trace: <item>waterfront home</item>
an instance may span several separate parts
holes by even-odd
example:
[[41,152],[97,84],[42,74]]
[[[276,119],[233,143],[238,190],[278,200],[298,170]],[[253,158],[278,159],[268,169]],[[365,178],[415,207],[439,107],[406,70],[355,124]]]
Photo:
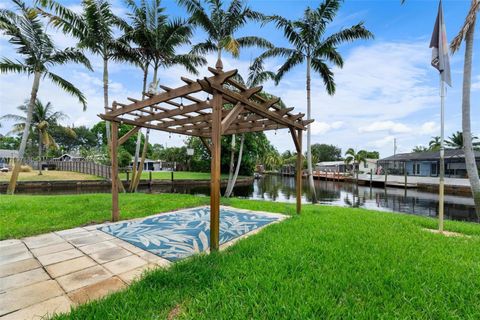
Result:
[[16,150],[0,149],[0,169],[3,168],[8,168],[8,167],[12,162],[14,159],[18,158],[18,151]]
[[54,161],[81,161],[85,160],[85,158],[77,154],[64,154],[59,157],[51,159]]
[[[380,159],[378,162],[378,166],[382,168],[383,173],[386,169],[388,174],[397,175],[404,175],[406,169],[407,176],[437,177],[439,174],[440,151],[428,151],[426,152],[417,152],[397,154],[386,158]],[[445,176],[453,178],[466,178],[467,176],[464,153],[462,149],[447,149],[445,152]],[[480,151],[475,151],[477,166],[480,166]]]
[[[315,164],[315,171],[330,172],[341,172],[343,173],[348,172],[352,172],[354,167],[353,163],[346,164],[344,160],[337,161],[327,161],[319,162]],[[355,169],[358,168],[360,173],[370,173],[371,169],[375,174],[377,170],[377,159],[366,159],[366,161],[359,164],[355,164]]]

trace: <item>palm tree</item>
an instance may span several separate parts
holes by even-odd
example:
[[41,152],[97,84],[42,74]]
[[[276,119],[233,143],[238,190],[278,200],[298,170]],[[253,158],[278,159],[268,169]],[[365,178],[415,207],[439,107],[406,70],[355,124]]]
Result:
[[441,144],[440,139],[441,139],[440,136],[433,136],[435,137],[430,137],[432,138],[429,143],[429,151],[439,151],[440,149]]
[[[453,133],[446,142],[447,145],[452,148],[457,149],[462,149],[464,146],[463,139],[463,135],[461,131],[456,131],[458,132]],[[480,142],[476,141],[479,138],[476,136],[472,136],[472,146],[474,150],[477,150],[480,145]]]
[[[237,58],[240,52],[240,48],[256,46],[263,48],[272,48],[273,46],[270,42],[263,38],[255,36],[236,37],[237,32],[250,21],[262,21],[264,16],[246,6],[242,0],[233,0],[225,10],[223,7],[223,2],[219,0],[204,0],[209,8],[205,8],[200,0],[178,0],[178,3],[186,8],[191,15],[190,21],[205,31],[207,35],[206,41],[198,44],[193,47],[192,51],[197,53],[204,54],[215,52],[217,56],[216,68],[220,70],[223,69],[223,64],[221,59],[223,50],[231,53],[233,57]],[[230,163],[228,185],[232,185],[232,181],[234,173],[235,135],[232,135],[231,150],[231,161]]]
[[[158,70],[160,67],[167,68],[176,65],[180,65],[186,68],[190,72],[194,74],[198,74],[197,67],[206,63],[206,59],[193,53],[181,54],[177,53],[178,48],[183,45],[191,45],[192,27],[185,21],[180,19],[168,20],[167,16],[163,14],[164,9],[160,4],[160,0],[154,0],[150,3],[143,1],[138,6],[134,0],[126,0],[131,11],[128,15],[131,21],[130,26],[126,33],[126,38],[134,42],[137,47],[133,49],[135,56],[136,64],[139,65],[143,72],[142,98],[144,98],[147,90],[147,81],[149,66],[154,67],[153,80],[150,86],[150,91],[156,92],[158,85]],[[130,191],[134,191],[137,187],[143,166],[140,166],[139,172],[136,172],[136,165],[138,161],[141,139],[140,132],[137,137],[137,145],[134,163],[135,163]],[[140,163],[143,163],[148,143],[144,143],[144,149]],[[145,138],[148,142],[148,130]]]
[[476,210],[477,217],[480,217],[480,179],[473,149],[471,126],[470,111],[471,78],[472,70],[472,62],[474,35],[477,12],[480,11],[480,0],[472,0],[470,9],[459,33],[452,41],[450,45],[450,50],[454,53],[459,50],[463,41],[465,41],[465,52],[463,78],[462,99],[462,131],[464,144],[463,147],[465,155],[465,159],[466,167],[470,182]]
[[415,146],[412,150],[412,152],[419,153],[429,151],[429,148],[426,147],[421,145],[417,145],[419,146]]
[[[237,164],[233,170],[234,163],[235,145],[235,135],[232,135],[230,171],[228,180],[227,185],[224,196],[226,197],[230,197],[232,193],[237,180],[242,159],[244,142],[245,138],[243,133],[240,139],[240,143],[238,155]],[[246,84],[243,78],[240,74],[235,75],[235,80],[249,88],[256,86],[270,79],[274,79],[274,73],[269,71],[263,71],[256,74],[250,74]],[[268,100],[274,97],[263,92],[258,93]],[[279,105],[285,107],[280,99]]]
[[[292,21],[277,15],[267,18],[275,23],[278,29],[282,29],[286,38],[292,47],[288,48],[284,47],[271,48],[259,56],[254,62],[252,70],[263,70],[263,61],[268,58],[275,57],[281,57],[286,59],[277,71],[276,78],[276,84],[292,69],[296,66],[306,63],[307,120],[311,120],[311,70],[319,74],[323,80],[328,94],[333,95],[335,91],[334,75],[328,64],[332,64],[337,67],[343,67],[343,59],[337,49],[340,44],[360,39],[373,39],[373,34],[365,28],[362,22],[327,36],[325,31],[333,21],[340,8],[341,0],[326,0],[315,9],[307,7],[300,19]],[[314,201],[316,197],[313,179],[311,144],[311,126],[308,126],[307,137],[307,159],[309,183],[312,190]]]
[[22,73],[29,75],[33,75],[33,82],[25,120],[25,124],[20,145],[18,158],[13,171],[7,191],[8,195],[14,193],[22,159],[23,159],[32,121],[32,116],[40,84],[40,80],[45,77],[49,78],[52,82],[68,93],[78,98],[84,109],[86,108],[86,100],[83,94],[74,85],[57,74],[50,71],[50,68],[56,65],[63,65],[70,62],[81,63],[91,70],[90,63],[80,50],[69,48],[62,50],[58,50],[51,38],[46,32],[46,27],[41,21],[37,11],[33,8],[27,7],[23,1],[19,0],[12,0],[17,10],[0,9],[0,30],[9,38],[9,42],[13,44],[16,48],[17,53],[23,58],[23,61],[14,61],[7,58],[0,59],[0,72],[5,73],[9,72]]
[[[109,62],[113,60],[120,61],[129,61],[132,56],[130,49],[121,36],[117,38],[116,33],[117,30],[124,31],[128,28],[128,24],[113,13],[110,2],[106,0],[81,0],[82,11],[78,13],[68,8],[53,0],[38,0],[40,5],[53,11],[53,14],[40,9],[43,15],[49,18],[52,24],[66,33],[71,35],[79,40],[78,47],[82,49],[86,49],[102,58],[103,62],[103,84],[104,106],[105,111],[108,111],[109,105],[109,98],[108,94],[109,82],[109,73],[108,68]],[[110,145],[111,136],[109,123],[107,121],[106,130],[108,144]]]
[[346,164],[353,164],[353,169],[356,173],[356,182],[358,185],[359,167],[361,163],[366,163],[366,159],[365,155],[368,153],[364,150],[361,150],[357,152],[352,148],[350,148],[346,151],[345,156],[346,156],[345,161]]
[[[71,128],[59,126],[58,122],[69,117],[65,113],[58,111],[54,111],[51,102],[48,102],[44,105],[38,98],[34,105],[34,109],[32,114],[31,127],[31,131],[32,133],[36,132],[38,136],[38,157],[39,175],[42,175],[42,169],[41,162],[43,146],[50,148],[56,148],[57,146],[55,140],[51,134],[50,129],[54,127],[60,127],[65,134],[72,137],[77,136]],[[7,114],[0,118],[16,122],[11,133],[20,133],[24,131],[26,125],[28,110],[28,101],[23,105],[16,108],[26,115]]]

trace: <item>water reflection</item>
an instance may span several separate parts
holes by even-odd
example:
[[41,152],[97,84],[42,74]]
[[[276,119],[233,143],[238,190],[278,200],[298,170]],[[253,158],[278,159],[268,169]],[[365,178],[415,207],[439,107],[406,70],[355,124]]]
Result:
[[[317,180],[315,185],[318,202],[322,204],[353,207],[358,207],[376,210],[401,212],[433,217],[438,215],[438,199],[437,194],[418,191],[414,189],[390,188],[371,188],[367,186],[358,186],[349,183]],[[237,188],[234,196],[256,199],[284,202],[295,202],[295,181],[293,177],[271,176],[266,176],[262,179],[255,181],[252,192],[245,188]],[[448,219],[472,221],[478,221],[475,213],[473,199],[467,196],[445,195],[445,215]],[[307,183],[304,179],[302,189],[302,202],[312,202],[312,195]]]

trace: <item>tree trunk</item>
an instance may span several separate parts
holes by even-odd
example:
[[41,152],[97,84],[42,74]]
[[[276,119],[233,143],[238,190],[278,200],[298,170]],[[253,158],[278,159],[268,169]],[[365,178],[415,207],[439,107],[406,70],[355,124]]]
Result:
[[242,158],[244,142],[244,134],[242,134],[240,144],[238,157],[237,164],[233,178],[231,184],[227,185],[227,189],[225,195],[226,197],[230,197],[238,177],[240,167]]
[[149,129],[148,128],[145,137],[145,139],[143,148],[140,163],[137,172],[133,186],[133,192],[136,192],[138,187],[139,181],[140,183],[141,175],[142,173],[145,160],[148,147],[149,131]]
[[[134,192],[135,188],[134,187],[134,183],[133,183],[136,179],[137,169],[140,150],[141,142],[141,134],[139,131],[137,134],[136,148],[135,149],[134,160],[132,168],[132,178],[129,189],[130,192]],[[144,100],[146,96],[145,95],[147,89],[146,89],[148,73],[148,64],[145,64],[147,65],[143,67],[143,77],[142,96],[142,100]]]
[[465,38],[465,56],[463,78],[462,110],[463,150],[464,148],[466,168],[471,186],[472,193],[474,200],[477,217],[480,219],[480,181],[475,160],[475,155],[473,149],[472,136],[471,129],[470,108],[471,75],[472,69],[472,59],[474,35],[475,21],[474,21],[467,32]]
[[[109,81],[108,66],[108,58],[104,56],[103,61],[103,77],[104,109],[106,114],[108,112],[109,104],[108,90],[109,86],[108,81]],[[107,145],[110,146],[111,136],[110,122],[106,121],[105,123],[106,125]]]
[[229,170],[229,175],[227,184],[227,188],[225,192],[225,196],[227,196],[227,193],[230,188],[233,178],[235,167],[235,159],[234,161],[235,150],[236,138],[235,134],[232,135],[231,148],[231,156]]
[[35,72],[34,77],[31,93],[30,102],[29,100],[27,115],[25,123],[25,127],[22,136],[21,142],[19,148],[18,157],[14,165],[14,167],[7,191],[7,194],[14,194],[21,166],[25,153],[27,142],[29,136],[32,118],[34,105],[36,100],[40,82],[41,74],[40,72]]
[[40,129],[39,132],[39,139],[38,144],[39,142],[38,151],[38,162],[39,170],[38,175],[42,175],[43,174],[42,171],[41,159],[42,157],[42,135]]
[[[309,186],[312,191],[312,202],[315,203],[317,202],[316,192],[314,184],[313,175],[312,157],[311,150],[311,126],[309,123],[307,130],[307,162]],[[310,76],[311,68],[311,57],[307,55],[307,77],[306,81],[307,99],[307,120],[311,120],[311,74]]]

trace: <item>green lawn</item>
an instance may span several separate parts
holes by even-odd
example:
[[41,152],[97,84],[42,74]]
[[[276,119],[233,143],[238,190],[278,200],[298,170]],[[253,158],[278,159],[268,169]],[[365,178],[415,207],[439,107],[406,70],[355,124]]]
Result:
[[[434,219],[405,215],[346,208],[306,205],[301,216],[294,216],[238,243],[223,253],[198,256],[178,263],[168,270],[155,270],[127,289],[96,302],[81,306],[62,318],[83,319],[165,319],[174,309],[178,319],[320,319],[326,318],[349,319],[480,319],[480,224],[446,221],[447,230],[462,232],[470,237],[453,238],[427,232],[422,228],[437,226]],[[0,209],[2,237],[15,235],[36,233],[40,229],[64,228],[95,220],[100,221],[109,216],[109,195],[94,195],[74,196],[0,196]],[[137,217],[175,208],[209,203],[208,198],[183,195],[122,194],[121,201],[124,216]],[[222,203],[242,208],[292,214],[295,205],[224,198]],[[25,227],[28,222],[40,225],[38,229]]]
[[[210,173],[204,172],[198,172],[178,171],[174,172],[174,180],[210,180]],[[171,171],[153,171],[152,174],[152,179],[157,180],[171,180]],[[142,171],[141,179],[149,179],[149,172]],[[126,173],[121,173],[119,177],[123,180],[126,180]],[[222,174],[222,179],[228,179],[228,174]],[[131,173],[130,176],[131,179]]]

